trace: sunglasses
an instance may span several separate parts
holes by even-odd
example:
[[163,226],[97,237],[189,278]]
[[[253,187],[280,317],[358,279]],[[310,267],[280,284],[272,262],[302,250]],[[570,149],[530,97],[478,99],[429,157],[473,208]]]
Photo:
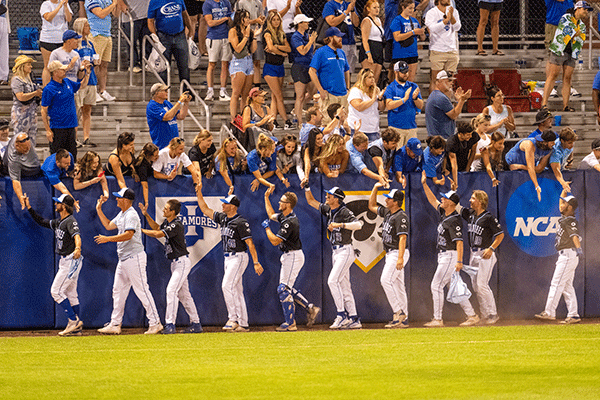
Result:
[[30,140],[30,137],[27,137],[21,140],[16,140],[17,143],[22,143],[26,142]]

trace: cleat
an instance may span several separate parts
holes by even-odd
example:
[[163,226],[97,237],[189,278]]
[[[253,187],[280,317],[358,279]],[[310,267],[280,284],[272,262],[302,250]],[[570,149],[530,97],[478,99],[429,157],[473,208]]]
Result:
[[117,335],[121,333],[121,326],[119,325],[112,325],[108,323],[102,328],[98,329],[98,332],[104,334],[112,334]]
[[223,330],[232,330],[236,329],[239,325],[236,321],[228,320],[225,326],[222,327]]
[[184,330],[183,333],[202,333],[203,331],[203,329],[200,323],[193,323],[193,324]]
[[478,324],[480,321],[480,319],[478,315],[468,316],[467,320],[460,324],[460,326],[472,326]]
[[499,320],[499,316],[497,315],[491,315],[485,320],[485,324],[489,325],[493,325],[494,324]]
[[547,312],[543,311],[542,313],[534,315],[536,316],[534,317],[542,320],[548,320],[552,321],[556,320],[556,318],[549,315]]
[[408,319],[404,319],[398,327],[399,328],[408,328],[409,326]]
[[385,328],[399,328],[401,324],[406,318],[406,316],[404,312],[397,312],[399,313],[394,313],[392,321],[385,325]]
[[231,99],[231,98],[227,93],[227,92],[222,90],[221,92],[220,90],[219,101],[230,101]]
[[245,333],[243,332],[248,332],[250,331],[248,327],[244,327],[240,325],[239,325],[234,329],[229,332],[233,332],[235,333],[240,332]]
[[174,324],[166,324],[164,327],[163,331],[162,329],[162,334],[173,334],[177,333],[176,330],[176,328]]
[[297,331],[297,327],[295,321],[293,324],[289,325],[289,324],[284,322],[278,327],[276,329],[277,333],[278,332]]
[[150,326],[148,329],[144,334],[156,334],[162,331],[163,329],[163,325],[159,322],[160,323]]
[[557,90],[554,88],[553,88],[550,94],[550,97],[553,98],[558,98],[559,96]]
[[214,91],[209,89],[207,92],[207,94],[204,100],[206,101],[210,101],[214,100]]
[[105,90],[99,95],[103,98],[104,101],[111,102],[116,100],[116,98],[112,96]]
[[[328,328],[333,329],[341,329],[342,327],[342,323],[348,319],[342,316],[338,315],[331,326]],[[346,324],[347,326],[347,323]]]
[[561,323],[559,324],[573,324],[581,322],[581,318],[579,317],[568,317],[564,320],[559,322]]
[[444,327],[443,320],[432,319],[434,320],[424,324],[424,327],[430,328],[435,327]]
[[343,327],[342,329],[362,329],[362,325],[360,321],[360,318],[356,318],[355,320],[350,319],[346,319],[350,322],[344,326]]
[[316,319],[318,315],[321,310],[319,307],[313,305],[311,308],[310,306],[308,310],[307,321],[307,326],[310,327],[314,324]]
[[82,326],[83,326],[83,322],[82,322],[77,315],[75,320],[70,320],[69,318],[66,328],[62,331],[58,333],[58,335],[63,336],[71,333],[77,330],[81,330]]

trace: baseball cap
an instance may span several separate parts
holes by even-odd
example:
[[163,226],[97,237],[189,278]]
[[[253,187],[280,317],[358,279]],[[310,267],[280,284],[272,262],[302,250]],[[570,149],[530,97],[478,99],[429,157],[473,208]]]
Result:
[[63,42],[65,42],[70,39],[80,39],[81,37],[81,35],[77,34],[75,31],[71,30],[67,30],[63,33],[62,40],[63,38]]
[[573,207],[573,211],[574,210],[578,207],[578,202],[576,198],[572,195],[568,195],[564,197],[559,197]]
[[328,190],[325,190],[325,192],[339,198],[339,199],[343,200],[345,197],[345,195],[343,191],[338,187],[334,187]]
[[325,33],[325,37],[329,37],[333,36],[342,37],[346,35],[340,31],[337,27],[331,27],[327,29]]
[[240,205],[240,201],[238,197],[234,195],[230,195],[224,199],[220,199],[220,201],[226,204],[230,204],[236,206],[234,207],[239,207]]
[[73,207],[75,203],[73,197],[68,194],[62,194],[62,195],[57,198],[58,197],[53,197],[53,200],[58,203],[64,204],[68,206]]
[[310,18],[303,14],[299,14],[295,16],[293,20],[294,25],[298,25],[303,22],[310,22],[314,19],[312,18]]
[[385,194],[384,193],[384,197],[391,199],[398,202],[400,204],[403,202],[404,198],[404,194],[401,190],[397,189],[391,189],[389,193]]
[[411,138],[406,142],[406,147],[412,151],[417,156],[421,156],[423,153],[421,142],[418,138]]
[[575,3],[574,8],[574,9],[583,8],[589,11],[591,11],[594,9],[585,1],[579,1]]
[[153,96],[159,91],[166,90],[167,90],[171,87],[164,84],[159,82],[160,83],[156,83],[152,86],[150,92],[152,97]]
[[593,151],[594,150],[600,150],[600,139],[598,138],[596,139],[594,139],[591,145]]
[[62,69],[66,70],[68,67],[68,65],[65,65],[60,62],[61,61],[55,60],[49,63],[47,68],[49,72],[54,72],[60,69]]
[[454,78],[445,71],[443,70],[439,72],[438,73],[436,76],[436,80],[440,80],[445,79],[453,80],[456,78]]
[[118,198],[123,198],[128,199],[133,201],[135,198],[135,194],[133,190],[128,188],[123,188],[117,192],[113,192],[113,195]]
[[9,128],[10,122],[6,119],[0,119],[0,130],[8,129]]
[[251,89],[249,93],[249,97],[253,98],[258,96],[261,95],[265,95],[269,92],[259,89],[261,88],[255,87]]
[[553,117],[552,113],[547,109],[541,109],[536,115],[536,119],[533,125],[538,125],[542,123],[548,119]]
[[546,130],[541,134],[537,135],[535,138],[536,141],[545,142],[551,142],[556,140],[557,136],[555,132],[551,130]]
[[401,60],[394,64],[394,71],[405,73],[408,72],[409,68],[408,64],[406,62]]
[[446,193],[442,193],[442,196],[450,200],[456,204],[457,204],[460,202],[460,198],[456,191],[452,190],[451,190]]

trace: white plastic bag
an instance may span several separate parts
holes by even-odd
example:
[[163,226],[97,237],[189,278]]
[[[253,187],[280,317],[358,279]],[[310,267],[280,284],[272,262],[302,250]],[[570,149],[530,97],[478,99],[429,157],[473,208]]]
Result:
[[148,60],[148,64],[150,69],[154,70],[155,72],[160,73],[167,69],[167,64],[165,60],[161,55],[163,54],[166,49],[160,41],[155,41],[156,47],[154,47],[152,51]]
[[471,294],[466,284],[462,279],[460,275],[459,271],[453,271],[449,288],[447,295],[447,301],[456,304],[458,304],[465,300],[467,300],[470,298]]
[[197,45],[192,38],[188,38],[189,58],[189,60],[188,65],[190,70],[194,70],[198,68],[200,65],[201,58],[199,49]]

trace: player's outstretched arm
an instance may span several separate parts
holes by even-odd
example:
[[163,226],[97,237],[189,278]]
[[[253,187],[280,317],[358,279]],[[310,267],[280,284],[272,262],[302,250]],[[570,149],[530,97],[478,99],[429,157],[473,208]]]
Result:
[[104,227],[108,230],[112,230],[117,229],[116,225],[106,217],[102,210],[102,206],[106,201],[107,199],[103,196],[101,196],[98,200],[96,206],[96,210],[99,218]]
[[46,228],[51,228],[50,223],[50,221],[44,218],[35,211],[31,206],[27,195],[26,193],[22,195],[23,200],[23,204],[24,204],[33,220],[39,225]]
[[203,214],[208,217],[212,219],[214,215],[214,211],[207,205],[204,199],[201,191],[202,185],[202,180],[200,180],[197,185],[196,188],[197,201],[200,208]]
[[[139,203],[138,205],[140,209],[140,210],[145,217],[152,230],[156,231],[160,231],[160,227],[152,218],[147,211],[147,207],[144,203]],[[149,236],[156,237],[156,236],[149,235]],[[142,232],[144,232],[144,229],[142,229]]]
[[309,205],[314,208],[318,210],[320,206],[320,204],[314,197],[309,187],[305,188],[305,196]]
[[141,229],[142,233],[154,238],[160,238],[165,237],[165,235],[163,231],[159,230],[155,230]]
[[265,192],[264,199],[266,212],[267,214],[269,219],[274,220],[275,212],[270,201],[269,196],[273,193],[274,189],[274,186],[268,188]]
[[532,142],[526,141],[520,145],[526,148],[520,147],[525,153],[527,170],[530,177],[534,185],[537,195],[539,201],[541,201],[541,189],[538,182],[535,164],[535,146]]
[[371,192],[371,194],[369,200],[368,207],[370,211],[376,214],[378,209],[377,202],[377,193],[379,188],[383,186],[380,182],[376,182]]
[[429,187],[427,183],[427,179],[425,171],[422,172],[421,182],[426,196],[429,202],[433,207],[437,209],[440,204],[440,202],[438,201]]

